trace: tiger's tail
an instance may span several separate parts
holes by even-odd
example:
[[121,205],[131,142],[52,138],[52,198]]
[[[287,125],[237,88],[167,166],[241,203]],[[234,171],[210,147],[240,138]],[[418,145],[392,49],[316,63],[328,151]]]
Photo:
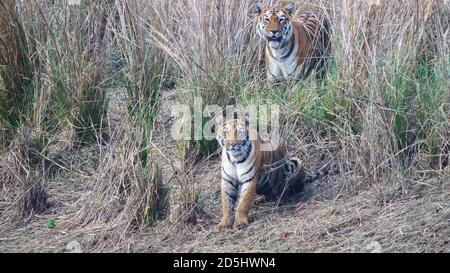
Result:
[[312,174],[307,176],[306,175],[305,184],[307,184],[312,183],[326,176],[331,175],[335,175],[340,173],[340,170],[338,165],[336,164],[330,166],[330,163],[327,163],[318,170]]

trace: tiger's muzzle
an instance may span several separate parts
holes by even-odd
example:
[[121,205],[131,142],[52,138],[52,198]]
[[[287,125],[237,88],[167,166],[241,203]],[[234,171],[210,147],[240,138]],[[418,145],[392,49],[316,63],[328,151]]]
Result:
[[279,37],[273,36],[269,37],[267,37],[267,40],[270,42],[277,42],[281,43],[283,37],[281,36]]
[[280,46],[283,39],[283,31],[272,31],[266,34],[266,38],[269,44],[272,48],[277,48]]
[[231,143],[233,144],[226,145],[226,150],[234,157],[239,157],[247,153],[248,145],[247,140],[244,140],[239,143]]

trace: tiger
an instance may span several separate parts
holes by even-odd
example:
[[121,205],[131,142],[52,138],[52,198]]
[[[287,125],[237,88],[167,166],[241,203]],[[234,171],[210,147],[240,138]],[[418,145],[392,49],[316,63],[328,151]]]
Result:
[[304,79],[315,70],[317,78],[323,78],[327,68],[327,61],[330,56],[331,47],[330,34],[330,24],[327,18],[316,13],[310,12],[304,12],[296,17],[296,4],[292,2],[279,4],[274,6],[265,6],[259,2],[252,6],[251,13],[258,15],[257,20],[257,31],[261,38],[265,40],[265,51],[264,58],[267,77],[270,82],[278,82],[289,78],[300,79]]
[[[248,225],[248,218],[250,209],[255,199],[256,194],[269,201],[284,198],[303,191],[304,185],[315,181],[333,173],[338,173],[337,168],[330,172],[328,166],[324,166],[312,175],[307,175],[305,171],[301,160],[295,156],[287,156],[285,145],[276,145],[269,140],[264,140],[250,124],[250,120],[248,114],[241,118],[226,119],[223,115],[218,115],[216,119],[217,129],[216,138],[222,150],[221,163],[221,187],[222,219],[216,227],[219,231],[231,227],[233,223],[232,219],[234,214],[234,227],[239,229]],[[263,150],[261,145],[265,145]]]

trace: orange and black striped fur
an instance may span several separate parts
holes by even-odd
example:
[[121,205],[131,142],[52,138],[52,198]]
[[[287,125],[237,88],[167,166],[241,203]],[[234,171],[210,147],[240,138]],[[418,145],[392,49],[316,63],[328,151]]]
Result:
[[258,19],[257,30],[259,34],[265,41],[265,63],[268,80],[276,82],[290,78],[298,79],[299,78],[303,79],[314,71],[318,77],[323,77],[326,70],[326,64],[329,57],[331,48],[330,35],[330,25],[328,20],[324,17],[318,14],[310,12],[301,13],[296,17],[296,7],[295,3],[291,3],[279,4],[273,7],[266,7],[260,3],[256,3],[253,7],[253,13],[258,14]]
[[234,225],[239,228],[248,224],[248,215],[256,194],[262,195],[269,200],[279,199],[302,191],[305,183],[310,183],[328,174],[327,170],[322,169],[314,175],[306,176],[302,163],[298,157],[286,157],[284,146],[277,147],[270,142],[262,140],[255,130],[249,124],[249,118],[224,120],[220,115],[216,120],[218,129],[216,137],[222,149],[221,189],[222,209],[223,214],[221,222],[217,226],[220,230],[232,226],[234,216]]

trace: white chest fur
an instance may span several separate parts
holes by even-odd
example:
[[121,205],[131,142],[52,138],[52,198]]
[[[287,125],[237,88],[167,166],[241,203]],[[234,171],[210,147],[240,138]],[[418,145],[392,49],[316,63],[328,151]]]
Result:
[[229,176],[240,184],[250,179],[254,176],[255,166],[254,167],[255,161],[255,149],[252,144],[251,150],[246,159],[239,163],[235,163],[239,160],[234,159],[230,154],[230,160],[228,157],[225,148],[222,152],[222,163],[223,169],[226,173]]
[[274,49],[268,46],[266,50],[271,51],[267,54],[268,62],[268,68],[270,72],[270,76],[276,79],[286,79],[290,77],[297,77],[299,73],[299,69],[297,69],[296,53],[299,49],[298,44],[295,44],[293,49],[289,55],[290,56],[285,56],[287,50],[290,50],[290,46],[286,46],[286,50],[279,49]]

